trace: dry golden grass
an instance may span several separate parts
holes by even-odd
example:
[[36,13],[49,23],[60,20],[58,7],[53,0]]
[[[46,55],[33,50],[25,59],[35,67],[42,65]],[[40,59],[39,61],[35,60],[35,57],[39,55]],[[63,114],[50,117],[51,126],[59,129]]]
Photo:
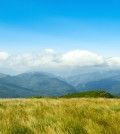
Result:
[[64,99],[49,99],[45,98],[47,99],[1,99],[0,102],[0,134],[120,134],[120,100],[118,99]]

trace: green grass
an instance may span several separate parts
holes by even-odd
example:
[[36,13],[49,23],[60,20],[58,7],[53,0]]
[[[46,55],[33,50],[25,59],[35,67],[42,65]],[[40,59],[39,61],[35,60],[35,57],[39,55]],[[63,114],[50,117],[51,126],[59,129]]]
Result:
[[118,99],[109,99],[98,98],[94,99],[86,98],[77,99],[79,98],[67,99],[54,99],[42,98],[40,99],[1,99],[0,102],[0,134],[120,134],[120,100]]
[[61,97],[64,98],[82,98],[80,97],[84,98],[82,97],[87,98],[117,98],[115,96],[107,92],[99,90],[92,90],[94,91],[89,91],[76,93],[68,94]]

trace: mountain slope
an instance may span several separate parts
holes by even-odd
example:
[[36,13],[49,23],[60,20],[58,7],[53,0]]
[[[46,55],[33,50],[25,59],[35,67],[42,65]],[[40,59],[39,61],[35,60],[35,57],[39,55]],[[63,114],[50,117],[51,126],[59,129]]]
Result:
[[[16,94],[18,94],[17,97],[26,97],[35,95],[50,96],[60,96],[69,93],[76,92],[75,88],[69,84],[61,80],[60,80],[54,76],[50,75],[52,76],[42,73],[37,72],[35,73],[26,73],[15,76],[8,76],[1,79],[0,80],[0,89],[2,89],[6,91],[6,93],[10,91],[11,88],[11,94],[14,94],[13,90],[15,90]],[[8,93],[8,97],[10,96]]]
[[119,96],[120,96],[120,70],[110,70],[112,71],[108,70],[110,71],[104,71],[98,72],[88,73],[80,75],[70,77],[70,79],[67,78],[67,82],[71,83],[77,90],[81,92],[93,90],[103,90]]
[[3,78],[7,76],[6,74],[2,73],[0,73],[0,78]]
[[119,80],[115,77],[113,78],[109,78],[96,81],[92,81],[84,84],[80,84],[75,87],[80,91],[84,91],[95,90],[97,89],[106,91],[116,95],[120,95],[120,78]]
[[69,77],[65,79],[68,83],[70,83],[75,86],[79,86],[77,85],[88,83],[93,81],[97,81],[109,78],[113,78],[114,76],[114,78],[118,75],[120,75],[120,71],[118,70],[114,71],[104,71],[98,72],[86,73],[78,75],[76,75]]

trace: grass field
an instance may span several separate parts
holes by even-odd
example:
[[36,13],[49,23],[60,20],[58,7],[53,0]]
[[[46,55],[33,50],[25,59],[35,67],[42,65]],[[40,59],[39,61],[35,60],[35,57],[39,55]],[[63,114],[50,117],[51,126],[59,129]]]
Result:
[[83,99],[49,99],[45,98],[47,99],[1,99],[0,102],[0,134],[120,134],[120,100],[118,99]]

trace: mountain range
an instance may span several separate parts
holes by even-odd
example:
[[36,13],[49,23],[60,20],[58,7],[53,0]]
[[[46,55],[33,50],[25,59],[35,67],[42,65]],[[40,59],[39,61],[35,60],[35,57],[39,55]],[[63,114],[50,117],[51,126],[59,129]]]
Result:
[[79,75],[73,76],[66,78],[66,80],[67,82],[72,84],[78,91],[83,92],[93,90],[104,90],[104,91],[112,93],[112,94],[120,96],[120,70],[112,70],[110,71],[105,71],[99,72],[87,73]]
[[77,75],[74,75],[70,77],[61,77],[55,76],[49,73],[37,72],[30,72],[17,75],[13,76],[8,75],[1,73],[0,74],[0,98],[20,98],[36,96],[62,96],[68,94],[79,92],[82,92],[94,90],[99,90],[108,92],[113,94],[114,95],[120,96],[120,71],[118,70],[110,70],[112,71],[108,71],[85,73]]
[[61,80],[54,76],[46,73],[32,72],[28,73],[24,73],[19,75],[13,76],[6,75],[1,73],[0,76],[0,97],[5,98],[14,98],[25,97],[29,97],[38,95],[47,96],[60,96],[69,93],[76,92],[76,90],[73,86],[62,80]]

